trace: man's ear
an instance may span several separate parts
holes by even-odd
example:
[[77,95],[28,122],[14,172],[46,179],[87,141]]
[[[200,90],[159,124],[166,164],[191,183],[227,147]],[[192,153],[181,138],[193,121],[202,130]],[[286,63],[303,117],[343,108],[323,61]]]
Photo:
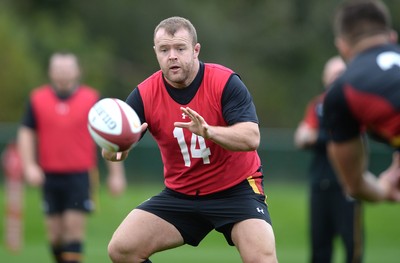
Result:
[[194,49],[193,48],[194,51],[194,55],[196,59],[199,55],[201,47],[200,43],[196,43],[198,44],[195,44]]

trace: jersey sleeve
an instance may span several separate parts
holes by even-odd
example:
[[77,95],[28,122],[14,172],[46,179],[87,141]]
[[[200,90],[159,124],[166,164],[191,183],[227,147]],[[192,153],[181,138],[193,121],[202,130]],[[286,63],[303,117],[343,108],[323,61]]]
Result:
[[139,118],[141,122],[142,123],[146,121],[145,118],[143,102],[138,88],[135,88],[128,96],[126,100],[126,103],[130,105],[135,111],[139,117]]
[[[137,114],[141,122],[142,123],[146,122],[145,113],[144,108],[143,101],[138,88],[135,88],[128,96],[125,102],[132,107]],[[147,131],[146,129],[142,134],[141,139]]]
[[232,125],[239,122],[251,122],[258,123],[258,118],[256,113],[256,109],[251,95],[244,83],[241,80],[237,74],[233,74],[230,79],[229,79],[223,92],[221,101],[222,103],[222,109],[224,118],[228,125]]
[[350,110],[344,92],[342,83],[335,82],[337,83],[329,89],[325,98],[323,112],[324,110],[324,123],[328,132],[330,139],[336,142],[342,142],[357,137],[361,132],[361,127],[358,121],[354,117]]
[[28,127],[32,129],[36,129],[36,121],[35,117],[31,100],[30,99],[27,103],[24,115],[23,115],[21,123],[23,126]]
[[316,99],[312,99],[307,105],[304,115],[303,122],[307,124],[310,127],[316,129],[319,127],[319,123],[318,116],[316,110],[316,103],[317,103]]

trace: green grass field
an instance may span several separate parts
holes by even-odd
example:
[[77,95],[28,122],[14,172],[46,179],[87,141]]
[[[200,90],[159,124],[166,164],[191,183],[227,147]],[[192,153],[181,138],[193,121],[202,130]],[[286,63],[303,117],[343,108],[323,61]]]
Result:
[[[308,263],[307,210],[307,186],[302,184],[274,183],[266,186],[269,206],[275,232],[279,262],[284,263]],[[113,231],[131,209],[151,195],[156,193],[163,187],[159,185],[131,185],[124,195],[115,199],[108,195],[105,189],[100,189],[99,200],[99,210],[89,217],[85,247],[85,262],[94,263],[102,263],[111,262],[108,258],[106,248]],[[365,208],[366,244],[365,249],[365,263],[400,263],[400,206],[393,204],[367,204]],[[28,263],[33,262],[48,263],[52,262],[47,249],[47,244],[44,239],[43,215],[40,210],[40,193],[36,189],[26,188],[24,207],[24,245],[22,251],[15,253],[6,250],[3,241],[0,250],[0,263]],[[235,248],[227,245],[223,237],[218,233],[214,231],[196,248],[185,246],[172,250],[159,253],[151,258],[153,262],[173,263],[180,262],[202,263],[206,262],[227,263],[241,262],[239,255]],[[343,252],[340,242],[336,242],[335,263],[343,262]],[[4,190],[1,185],[0,192],[0,218],[4,218]],[[4,237],[4,230],[2,226],[0,233]]]

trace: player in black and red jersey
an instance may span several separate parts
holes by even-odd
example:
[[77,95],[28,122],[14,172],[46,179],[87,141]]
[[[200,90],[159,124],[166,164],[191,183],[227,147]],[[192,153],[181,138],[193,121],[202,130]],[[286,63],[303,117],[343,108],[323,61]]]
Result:
[[[51,82],[35,89],[31,92],[27,109],[18,132],[18,147],[22,160],[24,173],[26,180],[30,185],[42,187],[47,235],[51,247],[55,262],[59,263],[70,262],[76,263],[81,262],[85,227],[86,214],[92,210],[92,201],[90,197],[90,183],[89,172],[94,171],[97,161],[97,148],[87,129],[87,116],[90,109],[100,97],[95,89],[80,83],[80,70],[77,58],[73,53],[56,53],[51,56],[49,66],[49,77]],[[121,163],[107,162],[109,169],[109,187],[113,194],[120,194],[125,189],[125,177],[124,168]]]
[[[132,91],[127,100],[141,118],[143,131],[148,129],[160,148],[164,169],[164,180],[166,187],[162,192],[141,204],[129,214],[115,232],[109,245],[109,254],[113,262],[150,262],[149,257],[156,252],[186,244],[197,246],[206,235],[214,229],[224,234],[228,244],[236,246],[244,262],[276,262],[275,241],[263,188],[263,177],[260,159],[256,150],[260,142],[260,135],[256,110],[249,92],[237,74],[224,66],[200,62],[198,57],[200,50],[195,29],[189,20],[179,17],[171,17],[161,22],[154,31],[154,49],[161,69],[141,83]],[[104,158],[115,160],[120,154],[103,151]],[[127,152],[123,152],[121,160],[126,157]]]
[[309,215],[311,251],[311,257],[310,262],[315,263],[322,263],[331,262],[333,257],[334,241],[337,236],[342,240],[345,251],[345,262],[350,263],[362,262],[363,242],[363,235],[361,202],[348,196],[344,191],[329,160],[326,146],[329,138],[323,119],[323,101],[327,90],[335,79],[345,70],[346,66],[344,62],[338,55],[329,59],[324,66],[322,77],[322,82],[325,89],[323,93],[313,98],[308,104],[304,116],[296,130],[294,138],[295,145],[301,149],[312,150],[312,159],[309,172],[310,176],[310,188],[309,205],[310,211]]
[[[348,63],[346,71],[334,84],[326,96],[324,103],[324,116],[331,135],[332,141],[329,146],[331,159],[348,193],[357,198],[373,202],[388,201],[400,201],[400,189],[398,185],[400,173],[400,119],[400,49],[396,43],[398,35],[391,29],[390,15],[386,7],[381,1],[365,0],[345,1],[337,10],[334,21],[335,43],[341,55]],[[392,165],[377,178],[368,172],[367,147],[361,135],[364,130],[369,131],[375,137],[390,144],[396,151],[394,151]]]

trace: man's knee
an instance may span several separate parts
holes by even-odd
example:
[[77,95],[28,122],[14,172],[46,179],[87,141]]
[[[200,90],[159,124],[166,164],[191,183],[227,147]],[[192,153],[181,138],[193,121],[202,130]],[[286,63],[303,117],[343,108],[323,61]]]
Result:
[[113,263],[136,263],[149,262],[147,261],[146,261],[149,255],[146,255],[143,250],[141,252],[140,247],[136,246],[132,246],[128,247],[125,242],[121,242],[113,239],[109,242],[108,247],[108,254],[110,258]]
[[113,263],[132,262],[136,262],[138,261],[134,261],[134,250],[128,248],[122,244],[112,239],[108,245],[108,254],[110,258]]

